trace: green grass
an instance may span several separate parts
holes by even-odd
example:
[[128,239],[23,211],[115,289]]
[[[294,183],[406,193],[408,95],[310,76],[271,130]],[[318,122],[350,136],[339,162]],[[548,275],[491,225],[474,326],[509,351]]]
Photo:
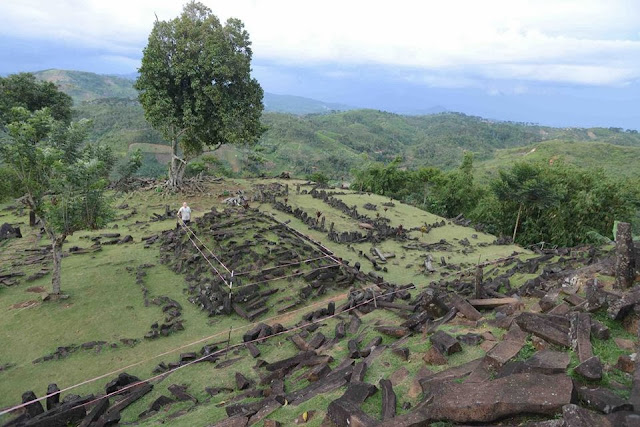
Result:
[[[41,303],[38,293],[25,292],[28,287],[50,288],[50,276],[8,288],[0,288],[0,329],[3,333],[3,344],[0,348],[0,364],[15,363],[15,367],[0,373],[0,408],[17,403],[23,390],[33,390],[39,397],[45,393],[47,385],[54,382],[61,388],[143,361],[125,371],[148,379],[157,363],[177,361],[180,352],[197,351],[205,344],[225,340],[230,327],[234,328],[230,344],[242,343],[242,335],[251,324],[235,315],[210,318],[187,300],[184,277],[173,272],[158,262],[158,244],[144,250],[140,238],[175,226],[175,221],[145,222],[155,213],[162,213],[166,204],[177,209],[185,196],[151,192],[138,192],[117,195],[114,205],[129,204],[129,208],[116,211],[119,218],[135,207],[138,213],[126,220],[118,219],[106,229],[95,232],[79,232],[69,238],[64,248],[72,246],[88,247],[92,242],[86,238],[106,231],[133,235],[135,244],[107,246],[100,252],[63,258],[62,289],[71,298],[58,302]],[[171,384],[189,384],[188,391],[203,403],[196,406],[187,402],[172,404],[144,422],[147,426],[167,422],[181,426],[210,424],[226,416],[223,401],[228,401],[235,393],[209,397],[204,389],[209,386],[235,387],[234,374],[240,372],[257,381],[255,362],[242,347],[237,354],[244,358],[226,370],[215,369],[215,364],[201,363],[178,370],[156,385],[151,393],[129,407],[123,414],[123,421],[132,422],[160,395],[170,395],[166,388]],[[165,295],[181,303],[185,330],[156,340],[143,340],[132,349],[119,343],[120,338],[142,338],[153,322],[164,320],[160,307],[153,305],[144,308],[141,288],[135,281],[135,267],[145,263],[153,264],[144,280],[151,297]],[[421,357],[430,345],[419,334],[406,343],[412,354],[408,362],[403,361],[388,350],[377,358],[366,374],[365,380],[375,384],[404,366],[410,374],[395,387],[400,407],[404,400],[416,405],[421,397],[408,398],[411,379],[424,364]],[[458,252],[461,247],[455,239],[468,238],[473,244],[492,241],[493,237],[478,233],[478,239],[472,239],[473,230],[453,225],[448,225],[416,238],[427,243],[446,238],[452,243],[452,252],[442,253],[453,262],[473,265],[479,260],[495,259],[521,249],[515,246],[488,246],[466,255]],[[387,241],[379,245],[384,252],[395,252],[397,257],[386,264],[389,272],[380,274],[396,284],[414,283],[420,290],[441,274],[425,275],[419,271],[419,262],[426,253],[402,249],[400,242]],[[371,263],[358,256],[358,250],[369,251],[372,244],[341,245],[328,242],[325,233],[310,230],[299,221],[266,205],[253,205],[283,220],[290,220],[289,225],[325,244],[338,256],[353,262],[360,261],[365,272],[372,270]],[[305,411],[317,410],[309,425],[320,425],[329,402],[342,394],[344,389],[316,397],[298,406],[287,405],[268,417],[288,425]],[[212,186],[206,194],[188,199],[196,217],[202,215],[213,206],[221,209],[222,194],[273,180],[244,181],[230,179]],[[336,216],[336,229],[354,229],[355,222],[308,195],[295,195],[295,181],[290,181],[290,202],[311,212],[317,210]],[[119,344],[117,348],[105,348],[99,353],[80,350],[61,360],[32,364],[33,360],[53,351],[59,346],[94,341],[100,340]],[[22,249],[49,244],[44,240],[36,241],[34,233],[23,227],[25,238],[4,243],[0,252],[0,271],[8,271]],[[394,225],[431,223],[440,218],[398,202],[386,214]],[[379,334],[372,328],[375,322],[394,325],[404,320],[391,310],[377,310],[363,316],[362,345]],[[264,360],[273,361],[294,355],[297,350],[284,335],[259,346]],[[284,316],[280,321],[287,326],[294,325],[303,313],[324,306],[327,298],[338,298],[337,304],[344,300],[340,295],[347,290],[333,290],[321,299],[314,299],[291,316]],[[449,358],[450,367],[483,356],[480,347],[465,347],[463,352]],[[76,394],[99,393],[114,374],[72,390]],[[359,206],[368,200],[379,205],[388,199],[378,196],[347,195],[342,197]],[[346,357],[346,339],[326,353],[334,357],[333,368]],[[319,330],[332,339],[337,319],[326,319]],[[379,415],[379,393],[364,404],[368,412]],[[307,382],[287,379],[286,392],[306,386]],[[207,337],[205,341],[160,357],[154,357],[164,352]],[[25,221],[29,218],[0,210],[6,221]],[[286,287],[284,295],[296,293],[296,282],[273,285]],[[37,302],[33,308],[14,309],[10,306],[32,300]],[[451,324],[442,328],[451,333],[465,333],[465,328]],[[39,266],[20,268],[28,275],[38,270]],[[389,344],[394,340],[383,335],[383,344]],[[177,411],[187,411],[183,416],[172,418]],[[275,305],[267,315],[258,320],[274,315]],[[416,268],[406,269],[407,263],[414,263]]]
[[528,336],[526,340],[524,345],[514,359],[514,360],[519,361],[525,361],[535,354],[538,350],[534,347],[530,336]]

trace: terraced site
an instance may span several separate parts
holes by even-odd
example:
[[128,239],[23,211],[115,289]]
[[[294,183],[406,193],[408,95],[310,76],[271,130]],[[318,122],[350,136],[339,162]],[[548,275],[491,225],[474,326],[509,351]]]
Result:
[[[489,423],[504,425],[635,425],[640,397],[640,371],[634,358],[638,343],[638,290],[615,289],[613,246],[570,248],[522,248],[475,230],[464,218],[444,219],[388,198],[288,179],[225,180],[208,184],[204,192],[174,196],[149,188],[113,195],[118,218],[102,231],[76,233],[65,242],[61,288],[70,298],[51,303],[40,298],[50,286],[48,241],[28,226],[28,213],[12,203],[1,207],[0,221],[20,226],[23,238],[0,240],[0,331],[0,408],[22,407],[0,417],[7,425],[106,425],[115,424],[196,426],[201,425],[411,425]],[[192,206],[195,218],[189,227],[177,223],[174,214],[184,199]],[[570,424],[585,419],[592,424]]]

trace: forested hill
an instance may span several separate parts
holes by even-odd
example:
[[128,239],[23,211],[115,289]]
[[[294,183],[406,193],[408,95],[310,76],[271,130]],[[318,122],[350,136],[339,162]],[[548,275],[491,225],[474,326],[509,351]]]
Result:
[[64,92],[72,97],[76,105],[84,101],[90,101],[102,98],[129,98],[134,99],[138,96],[137,92],[133,87],[133,80],[121,77],[107,75],[103,75],[87,72],[68,70],[50,69],[33,73],[37,79],[53,82]]
[[[444,113],[425,116],[405,116],[371,110],[356,110],[323,115],[296,116],[277,114],[264,114],[263,119],[269,130],[262,139],[258,151],[271,161],[285,162],[294,171],[302,170],[308,172],[315,167],[321,170],[332,170],[346,175],[352,167],[366,160],[388,162],[401,155],[404,165],[408,167],[431,166],[450,168],[459,165],[464,151],[472,151],[478,162],[493,160],[497,153],[501,154],[500,162],[486,164],[505,165],[516,159],[525,159],[521,152],[503,150],[527,146],[529,151],[542,141],[555,141],[556,146],[561,148],[560,155],[572,154],[562,157],[581,166],[594,151],[590,149],[592,143],[600,143],[596,162],[609,162],[608,153],[602,146],[627,146],[627,150],[611,150],[618,167],[634,169],[631,175],[640,176],[640,166],[629,156],[626,163],[619,156],[640,154],[640,135],[618,129],[603,129],[555,128],[515,123],[492,121],[457,113]],[[583,144],[566,145],[576,141]],[[546,150],[552,157],[553,151]]]
[[[263,121],[268,130],[254,149],[232,147],[220,151],[219,156],[228,167],[237,172],[275,174],[285,170],[300,176],[316,171],[321,171],[332,177],[348,176],[351,170],[369,161],[388,162],[401,155],[405,167],[432,166],[451,168],[460,164],[463,151],[472,151],[480,169],[490,171],[520,159],[564,160],[582,166],[601,166],[615,175],[640,176],[640,164],[637,160],[640,149],[640,136],[637,132],[614,128],[555,128],[529,124],[494,121],[457,113],[445,113],[417,116],[401,115],[372,110],[329,111],[346,107],[298,97],[266,95],[265,104],[279,110],[320,111],[324,113],[306,115],[264,112]],[[46,70],[35,74],[38,78],[55,82],[75,99],[74,113],[76,118],[91,118],[94,122],[92,139],[109,143],[121,155],[133,147],[144,149],[147,162],[164,162],[165,147],[161,136],[146,123],[130,79],[76,71]],[[546,142],[535,155],[526,154],[536,148],[541,142]],[[163,171],[165,166],[156,163],[154,170]],[[625,148],[610,148],[611,144]]]

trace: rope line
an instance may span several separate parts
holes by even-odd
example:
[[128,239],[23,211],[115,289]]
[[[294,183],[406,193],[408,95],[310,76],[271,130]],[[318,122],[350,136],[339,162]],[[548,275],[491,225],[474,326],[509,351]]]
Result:
[[[227,286],[227,287],[231,288],[229,284],[225,278],[211,262],[198,246],[196,242],[193,240],[189,234],[187,234],[187,236],[194,246],[202,256],[217,274]],[[182,226],[186,228],[186,224]]]
[[288,263],[284,264],[280,264],[272,267],[260,268],[239,272],[235,272],[234,275],[237,276],[246,275],[255,272],[264,272],[265,270],[278,269],[278,268],[307,263],[322,259],[330,257],[328,255],[324,255],[320,257],[307,259],[295,262]]
[[231,272],[223,262],[208,248],[191,229],[181,218],[179,218],[184,228],[193,235],[214,258],[228,273],[232,273]]
[[[191,233],[224,269],[234,276],[243,275],[255,271],[265,271],[259,269],[236,273],[229,270],[220,260],[198,237],[184,222],[183,220],[179,218],[181,225],[188,232],[187,236],[202,256],[223,281],[231,292],[232,286],[215,267],[190,236]],[[235,289],[253,285],[297,276],[318,270],[343,265],[341,261],[328,253],[323,256],[302,261],[266,268],[273,269],[302,263],[306,263],[325,258],[329,258],[337,264],[317,268],[309,271],[301,272],[270,279],[267,279],[235,287]],[[309,237],[302,234],[275,219],[275,222],[283,226],[295,234],[301,236],[306,239],[321,247],[324,251],[331,252],[323,246]]]
[[[277,336],[285,334],[308,327],[317,323],[323,322],[328,319],[336,317],[349,312],[369,303],[375,301],[376,297],[374,297],[357,304],[354,306],[329,316],[324,317],[313,322],[306,323],[302,325],[293,327],[284,331],[276,333],[252,340],[232,345],[224,349],[222,349],[188,362],[173,369],[154,376],[153,377],[130,384],[118,390],[99,397],[91,401],[77,405],[68,411],[72,410],[82,406],[87,406],[109,397],[120,394],[124,391],[142,384],[148,383],[154,380],[168,375],[180,369],[195,363],[197,363],[216,355],[245,345],[248,343],[256,343]],[[379,297],[389,296],[404,290],[399,289],[392,292],[380,295]],[[238,328],[232,330],[228,332],[236,331]],[[26,405],[35,401],[29,401]],[[4,412],[0,412],[1,416]]]
[[284,227],[291,232],[300,237],[312,243],[322,249],[323,254],[324,253],[336,263],[343,264],[338,258],[337,259],[331,250],[327,248],[323,245],[312,238],[302,233],[283,222],[278,220],[272,213],[270,217],[274,222]]
[[[48,394],[34,400],[0,411],[0,416],[8,413],[34,402],[42,401],[49,397],[69,391],[76,388],[99,380],[110,376],[131,368],[178,351],[212,339],[229,331],[222,331],[217,333],[183,345],[151,357],[107,373],[84,381],[62,389],[54,393]],[[243,325],[235,328],[234,331],[248,328],[256,325],[260,323],[270,322],[279,318],[285,315],[290,315],[319,305],[323,305],[332,300],[331,298],[313,303],[286,313],[276,315],[269,318]]]
[[342,264],[331,264],[333,265],[328,265],[315,268],[307,271],[303,271],[284,276],[281,276],[273,278],[250,283],[243,285],[239,286],[235,286],[234,289],[239,289],[245,287],[267,282],[284,279],[286,278],[299,276],[319,270],[331,268],[338,267]]

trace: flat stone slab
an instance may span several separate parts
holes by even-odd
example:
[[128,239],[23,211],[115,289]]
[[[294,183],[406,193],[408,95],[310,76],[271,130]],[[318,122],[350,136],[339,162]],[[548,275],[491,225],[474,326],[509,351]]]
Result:
[[330,420],[338,427],[354,427],[358,426],[363,427],[375,426],[379,424],[377,420],[370,416],[360,409],[359,405],[356,403],[346,399],[339,398],[330,403],[327,410],[327,414]]
[[500,342],[491,349],[486,355],[486,360],[489,365],[495,368],[502,366],[518,354],[524,345],[524,343],[510,340],[507,340]]
[[383,334],[393,337],[397,338],[401,338],[409,334],[411,332],[408,328],[400,326],[376,326],[375,330]]
[[610,303],[607,313],[611,319],[618,320],[622,319],[633,307],[636,304],[640,303],[640,290],[634,290],[623,295],[620,299]]
[[619,396],[608,389],[604,388],[577,387],[576,392],[579,400],[585,405],[593,409],[606,414],[619,411],[633,411],[633,405],[627,402]]
[[544,374],[557,374],[564,373],[569,365],[570,359],[569,354],[565,352],[560,352],[549,350],[543,350],[536,353],[524,363],[533,372]]
[[431,388],[432,384],[450,381],[468,376],[471,373],[483,362],[483,358],[478,358],[464,364],[444,370],[434,374],[429,375],[419,380],[419,382],[422,388],[423,392],[428,392]]
[[455,308],[467,318],[470,320],[475,321],[479,320],[482,316],[482,314],[476,310],[476,308],[468,302],[468,301],[457,295],[452,295],[452,303]]
[[387,420],[395,417],[396,413],[397,398],[392,385],[391,381],[385,379],[381,379],[379,384],[382,394],[382,419]]
[[595,412],[582,408],[574,404],[569,404],[563,407],[563,419],[565,427],[590,427],[594,426],[603,427],[614,427],[614,424],[604,416]]
[[577,355],[580,362],[584,362],[593,356],[592,348],[590,340],[591,324],[591,319],[589,314],[585,313],[574,313],[571,317],[571,326],[570,330],[572,346]]
[[569,330],[569,320],[563,317],[559,316],[541,314],[527,313],[523,313],[514,319],[518,326],[523,330],[531,333],[551,343],[565,347],[570,347]]
[[438,387],[430,393],[433,399],[426,409],[429,419],[436,420],[447,420],[460,423],[475,422],[489,422],[506,417],[524,413],[546,415],[553,415],[559,413],[563,406],[570,403],[573,389],[573,382],[567,375],[546,375],[525,373],[512,375],[507,377],[484,383],[462,383],[450,382]]
[[517,325],[512,325],[509,330],[505,335],[503,340],[489,350],[485,356],[485,360],[488,365],[494,368],[497,368],[502,366],[518,354],[524,345],[527,334],[520,329]]
[[575,368],[575,372],[582,376],[584,378],[591,381],[598,381],[602,379],[603,370],[603,366],[601,360],[596,356],[592,356],[592,357],[581,363]]

